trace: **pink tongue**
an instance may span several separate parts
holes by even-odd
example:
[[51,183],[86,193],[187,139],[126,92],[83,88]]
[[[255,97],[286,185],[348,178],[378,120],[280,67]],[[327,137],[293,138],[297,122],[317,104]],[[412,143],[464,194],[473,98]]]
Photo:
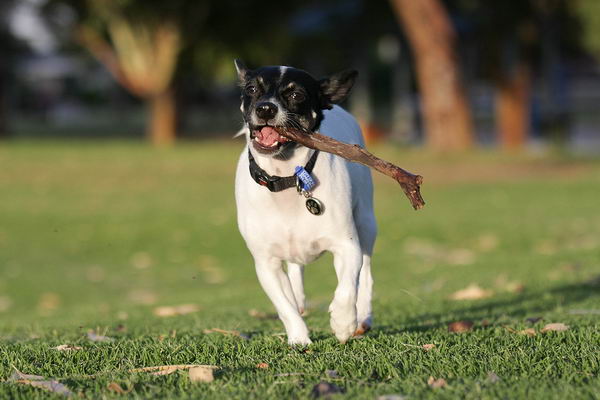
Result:
[[276,131],[276,130],[271,127],[266,126],[261,129],[256,135],[257,140],[263,145],[265,146],[269,146],[273,145],[273,143],[277,142],[279,138],[279,134]]

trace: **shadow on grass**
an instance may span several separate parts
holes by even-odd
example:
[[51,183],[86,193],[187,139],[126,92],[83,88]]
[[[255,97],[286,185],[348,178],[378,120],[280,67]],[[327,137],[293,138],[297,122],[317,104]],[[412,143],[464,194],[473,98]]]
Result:
[[405,332],[422,332],[447,326],[451,322],[461,320],[471,320],[475,322],[485,320],[492,322],[506,318],[523,319],[537,317],[544,317],[544,314],[559,307],[571,306],[585,301],[591,298],[600,298],[600,276],[590,281],[560,286],[547,290],[540,290],[514,295],[509,298],[483,302],[460,309],[452,309],[444,313],[430,313],[422,314],[405,322],[400,326],[379,326],[376,330],[389,334],[397,334]]

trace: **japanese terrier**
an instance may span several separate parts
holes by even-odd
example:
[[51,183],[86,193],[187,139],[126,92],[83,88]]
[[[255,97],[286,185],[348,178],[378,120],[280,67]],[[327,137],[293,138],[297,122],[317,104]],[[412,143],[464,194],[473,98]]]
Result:
[[[347,70],[319,80],[302,70],[285,66],[269,66],[251,70],[237,59],[235,63],[242,93],[241,103],[244,125],[240,133],[245,135],[247,143],[238,162],[235,184],[238,226],[254,259],[256,272],[261,285],[275,307],[286,329],[289,345],[307,345],[311,343],[308,329],[302,317],[305,310],[303,274],[305,265],[313,261],[326,251],[332,252],[338,282],[333,299],[329,307],[331,328],[340,342],[346,342],[351,336],[361,334],[370,329],[372,322],[371,302],[372,294],[371,258],[377,230],[373,209],[372,178],[368,168],[331,154],[316,151],[289,140],[277,132],[276,127],[295,128],[309,133],[315,131],[346,143],[364,146],[361,130],[355,119],[337,104],[345,100],[354,83],[358,72]],[[283,262],[287,263],[287,273],[283,266]]]

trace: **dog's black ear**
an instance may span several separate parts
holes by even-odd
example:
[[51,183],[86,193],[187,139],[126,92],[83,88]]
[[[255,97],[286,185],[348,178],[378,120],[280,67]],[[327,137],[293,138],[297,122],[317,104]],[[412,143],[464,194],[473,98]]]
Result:
[[349,94],[358,74],[358,72],[354,70],[345,70],[335,74],[327,78],[322,79],[319,81],[321,93],[323,101],[323,108],[330,109],[333,104],[337,104],[343,102]]
[[235,59],[234,62],[237,72],[239,80],[242,82],[246,79],[249,70],[248,69],[242,60],[238,59]]

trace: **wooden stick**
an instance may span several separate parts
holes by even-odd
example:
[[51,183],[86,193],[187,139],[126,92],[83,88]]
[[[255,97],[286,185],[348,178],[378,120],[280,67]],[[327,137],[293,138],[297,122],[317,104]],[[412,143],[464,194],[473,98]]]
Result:
[[276,129],[279,134],[304,146],[337,155],[350,161],[360,163],[376,170],[396,180],[400,185],[415,210],[423,208],[425,204],[420,192],[420,186],[423,181],[422,176],[413,174],[391,163],[377,157],[358,145],[353,145],[344,143],[327,136],[315,132],[307,133],[297,129],[277,127]]

